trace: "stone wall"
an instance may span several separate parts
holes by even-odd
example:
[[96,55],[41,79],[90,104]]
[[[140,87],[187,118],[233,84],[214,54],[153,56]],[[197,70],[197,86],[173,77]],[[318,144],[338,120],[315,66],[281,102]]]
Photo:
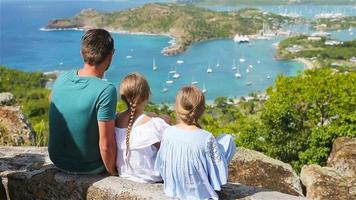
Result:
[[[35,147],[0,147],[0,196],[2,200],[5,195],[8,200],[27,199],[69,199],[67,200],[87,199],[92,200],[97,199],[114,200],[118,199],[122,200],[137,199],[152,199],[156,200],[165,199],[170,199],[163,194],[162,184],[147,184],[131,182],[122,178],[109,176],[105,174],[99,175],[72,175],[64,173],[54,167],[48,157],[47,148]],[[305,197],[299,197],[270,190],[238,183],[230,183],[225,185],[219,195],[222,199],[265,200],[301,200]],[[236,154],[239,155],[243,156],[243,154]]]

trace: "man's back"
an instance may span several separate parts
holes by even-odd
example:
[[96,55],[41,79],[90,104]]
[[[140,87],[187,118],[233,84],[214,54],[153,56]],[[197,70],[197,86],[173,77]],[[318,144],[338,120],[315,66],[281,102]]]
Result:
[[57,167],[68,171],[77,172],[90,172],[103,167],[103,163],[101,157],[99,147],[99,136],[98,121],[106,121],[115,119],[115,115],[117,96],[116,89],[114,85],[99,78],[92,76],[88,77],[78,76],[76,70],[72,70],[58,77],[52,89],[52,93],[49,120],[50,133],[49,144],[49,154],[51,159]]

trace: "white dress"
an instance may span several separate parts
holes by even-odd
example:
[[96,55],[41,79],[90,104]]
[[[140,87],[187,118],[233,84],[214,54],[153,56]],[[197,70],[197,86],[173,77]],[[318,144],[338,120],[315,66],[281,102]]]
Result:
[[126,128],[115,128],[115,132],[117,147],[117,155],[116,164],[118,172],[120,177],[126,178],[133,181],[140,182],[151,183],[163,181],[158,171],[154,171],[154,166],[157,154],[157,148],[153,144],[160,142],[163,136],[164,131],[169,125],[165,121],[160,118],[152,118],[144,124],[136,125],[145,115],[140,115],[135,121],[132,129],[130,133],[129,150],[127,157],[126,154]]

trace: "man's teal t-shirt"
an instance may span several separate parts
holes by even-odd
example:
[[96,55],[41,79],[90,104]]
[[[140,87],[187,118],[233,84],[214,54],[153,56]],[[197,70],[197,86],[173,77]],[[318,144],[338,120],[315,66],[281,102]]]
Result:
[[83,77],[77,75],[77,70],[71,70],[58,77],[53,86],[52,91],[51,102],[49,116],[49,130],[50,132],[48,149],[50,158],[57,167],[64,170],[74,172],[89,172],[97,169],[103,166],[99,148],[99,136],[98,121],[106,121],[115,119],[117,96],[117,92],[115,86],[111,83],[96,77]]

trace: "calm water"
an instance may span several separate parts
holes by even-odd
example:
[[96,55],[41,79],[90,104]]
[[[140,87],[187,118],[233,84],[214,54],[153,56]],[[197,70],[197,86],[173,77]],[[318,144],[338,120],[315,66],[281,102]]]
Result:
[[[168,57],[161,54],[161,50],[166,47],[171,39],[163,36],[152,36],[113,34],[117,51],[112,65],[106,76],[107,79],[117,84],[125,74],[134,71],[142,72],[147,78],[153,91],[152,101],[157,102],[173,102],[177,90],[183,85],[189,84],[193,80],[199,82],[198,86],[202,88],[205,84],[207,91],[207,99],[213,99],[219,96],[238,96],[247,95],[251,92],[263,91],[272,84],[278,74],[293,75],[304,68],[301,64],[290,61],[278,61],[274,59],[275,51],[272,44],[281,40],[282,38],[264,41],[254,41],[252,45],[242,44],[235,44],[231,39],[221,40],[215,40],[193,44],[186,52],[180,55]],[[83,64],[79,54],[80,39],[83,33],[78,31],[58,31],[46,32],[38,30],[51,19],[71,16],[85,8],[93,8],[103,11],[120,10],[138,6],[148,2],[143,1],[127,1],[105,2],[62,1],[51,2],[43,1],[0,1],[0,64],[27,71],[43,71],[66,70],[79,67]],[[168,92],[162,93],[163,86],[169,75],[168,72],[175,69],[182,75],[171,85],[166,85]],[[235,72],[231,70],[234,58],[239,66],[242,78],[237,80],[234,76]],[[346,30],[341,32],[335,32],[334,37],[347,40],[355,38],[350,36]],[[152,61],[154,57],[158,66],[158,71],[152,71]],[[252,65],[251,71],[246,77],[246,69],[248,65]],[[213,69],[213,73],[206,73],[209,63]],[[252,85],[246,86],[246,81],[253,81]],[[176,60],[183,60],[184,64],[177,64]],[[239,62],[240,58],[246,59],[244,63]],[[215,67],[218,62],[221,67]],[[127,55],[133,58],[127,59]],[[275,7],[277,13],[279,8]]]

